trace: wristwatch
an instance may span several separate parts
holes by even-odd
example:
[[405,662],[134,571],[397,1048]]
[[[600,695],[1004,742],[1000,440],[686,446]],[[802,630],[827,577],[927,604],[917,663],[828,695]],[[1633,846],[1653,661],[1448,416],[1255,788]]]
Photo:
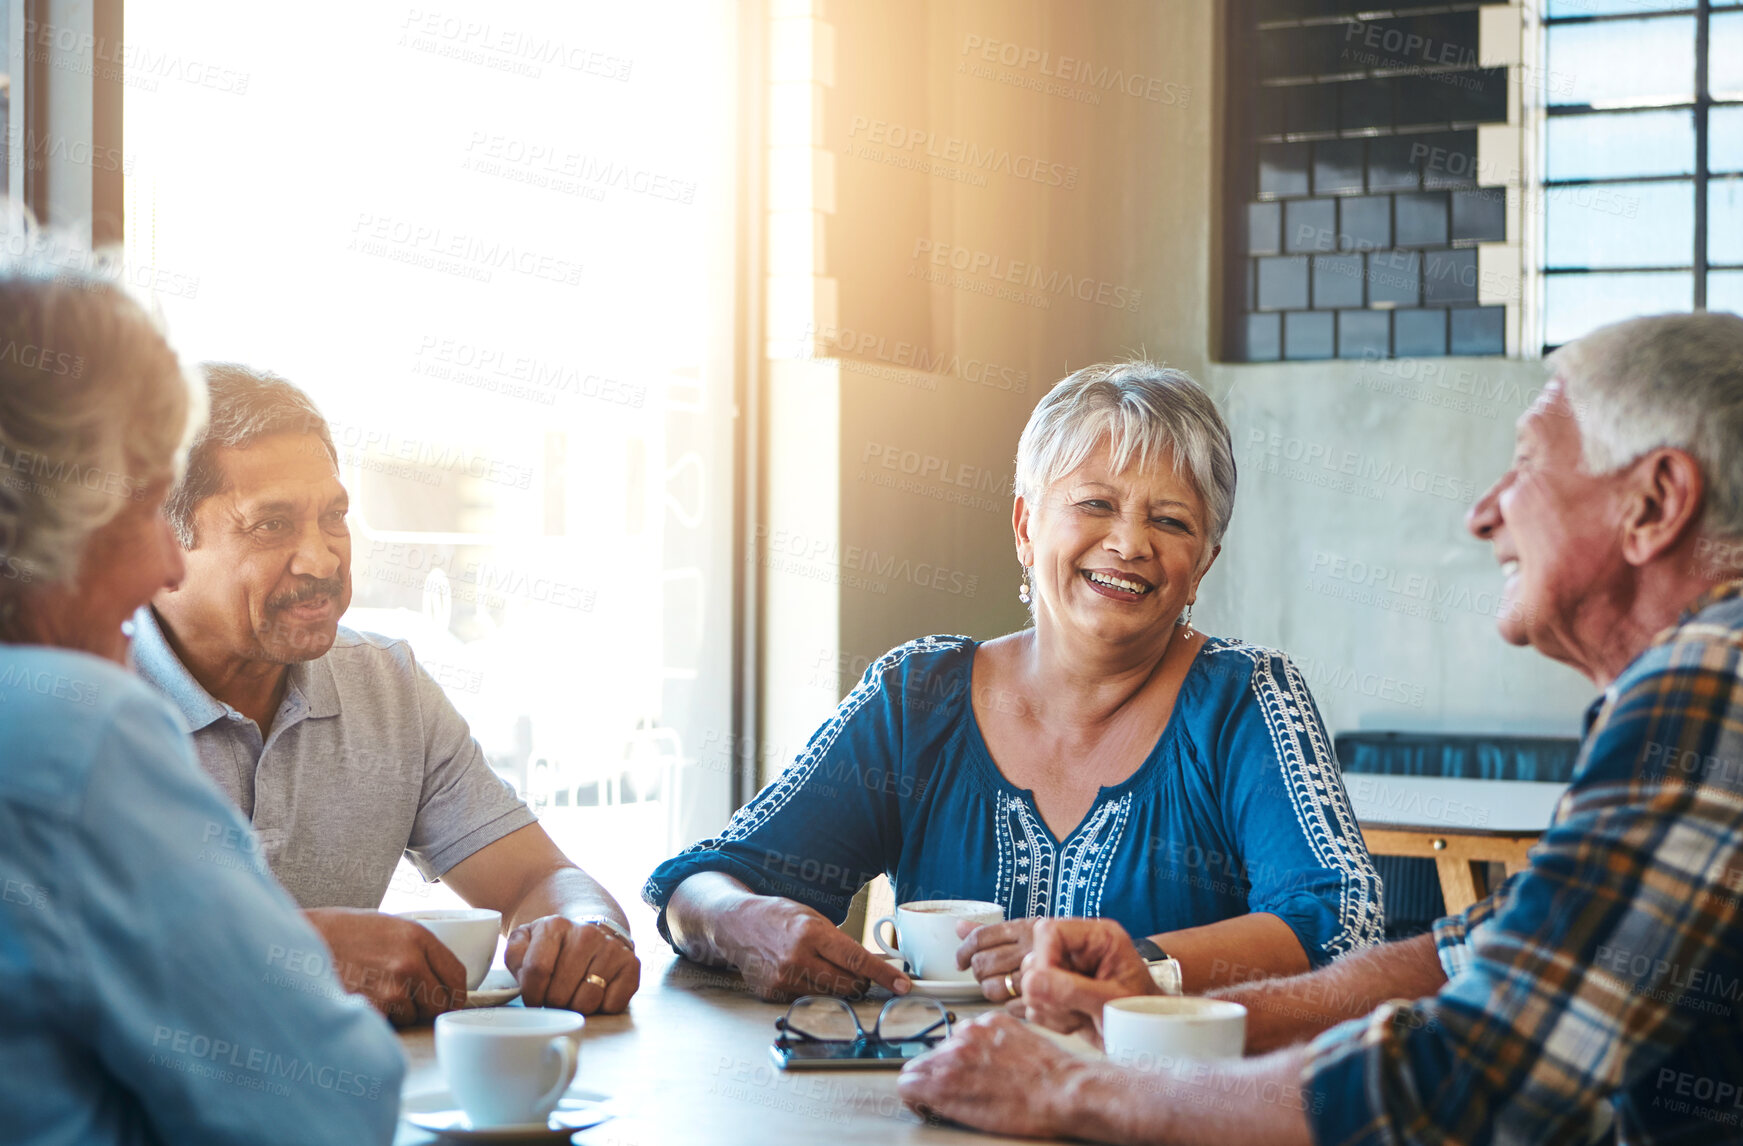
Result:
[[612,918],[601,915],[594,915],[578,918],[575,922],[583,924],[594,924],[608,931],[624,942],[633,952],[634,943],[629,931],[621,924]]
[[1162,995],[1183,995],[1180,965],[1177,960],[1168,956],[1162,947],[1149,937],[1133,937],[1132,941],[1138,954],[1145,962],[1152,980]]

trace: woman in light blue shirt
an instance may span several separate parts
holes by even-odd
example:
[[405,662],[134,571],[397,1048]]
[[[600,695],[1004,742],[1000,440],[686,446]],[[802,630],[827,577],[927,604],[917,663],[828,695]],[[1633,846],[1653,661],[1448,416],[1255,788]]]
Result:
[[346,995],[327,965],[326,947],[267,872],[251,829],[194,763],[185,731],[168,705],[126,670],[125,622],[156,590],[180,579],[183,561],[160,507],[205,398],[147,312],[102,274],[69,269],[85,260],[37,253],[0,268],[0,334],[11,351],[0,356],[0,984],[0,1062],[6,1139],[41,1144],[390,1142],[405,1064],[391,1027],[361,999]]
[[898,902],[953,897],[997,902],[1008,920],[968,934],[958,956],[995,1002],[1013,998],[1037,917],[1098,915],[1119,921],[1149,958],[1176,957],[1187,989],[1306,970],[1380,939],[1380,888],[1344,791],[1331,743],[1301,674],[1281,653],[1194,630],[1190,608],[1217,554],[1234,505],[1235,467],[1228,431],[1210,398],[1184,373],[1138,362],[1088,367],[1060,382],[1038,405],[1018,444],[1014,539],[1034,626],[984,643],[967,637],[924,637],[878,659],[792,765],[737,814],[717,838],[701,841],[656,869],[644,892],[677,949],[696,959],[738,966],[764,997],[860,988],[872,980],[901,992],[908,980],[835,929],[857,889],[879,872],[891,877]]

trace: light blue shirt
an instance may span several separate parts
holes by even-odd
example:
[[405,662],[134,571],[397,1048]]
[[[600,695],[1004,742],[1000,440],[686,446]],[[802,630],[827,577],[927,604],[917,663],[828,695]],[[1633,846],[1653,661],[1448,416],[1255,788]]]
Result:
[[186,732],[166,702],[118,666],[85,654],[41,647],[0,645],[0,996],[0,1118],[6,1140],[36,1144],[389,1142],[396,1120],[405,1061],[390,1026],[360,998],[345,994],[329,968],[326,946],[267,872],[252,829],[194,763]]

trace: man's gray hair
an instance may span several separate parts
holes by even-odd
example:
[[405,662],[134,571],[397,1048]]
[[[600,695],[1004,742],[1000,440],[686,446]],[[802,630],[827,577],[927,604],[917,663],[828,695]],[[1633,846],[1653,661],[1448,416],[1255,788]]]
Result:
[[1175,474],[1185,472],[1205,502],[1210,518],[1210,544],[1220,544],[1232,516],[1238,474],[1228,429],[1210,396],[1187,373],[1144,360],[1098,364],[1078,370],[1056,384],[1038,404],[1019,439],[1014,492],[1030,500],[1084,462],[1104,438],[1110,440],[1112,468],[1118,473],[1134,463],[1142,467],[1159,465],[1166,456]]
[[1602,327],[1554,352],[1546,362],[1564,380],[1581,434],[1584,465],[1596,475],[1614,472],[1654,449],[1669,447],[1687,451],[1699,465],[1707,486],[1700,528],[1710,539],[1743,539],[1743,318],[1723,312],[1698,312],[1637,318]]
[[192,432],[204,417],[204,386],[183,365],[157,316],[122,284],[117,263],[15,219],[5,239],[12,254],[0,263],[0,641],[15,633],[21,599],[35,588],[75,583],[89,537],[161,482],[175,478]]
[[209,497],[227,490],[227,477],[215,456],[221,448],[246,448],[264,437],[285,434],[315,436],[336,464],[338,459],[328,424],[305,393],[285,379],[273,373],[233,363],[207,363],[202,366],[210,392],[211,410],[208,422],[190,449],[186,471],[166,500],[166,514],[182,548],[191,550],[199,544],[194,522],[196,508]]

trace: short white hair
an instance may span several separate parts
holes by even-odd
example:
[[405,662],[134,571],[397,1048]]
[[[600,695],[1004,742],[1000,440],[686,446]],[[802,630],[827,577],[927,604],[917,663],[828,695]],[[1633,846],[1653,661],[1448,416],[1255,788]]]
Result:
[[1706,490],[1700,527],[1709,538],[1743,538],[1743,318],[1724,312],[1694,312],[1637,318],[1605,326],[1555,351],[1546,362],[1564,380],[1580,433],[1585,467],[1596,475],[1615,472],[1656,448],[1678,448],[1693,456],[1703,474]]
[[1135,464],[1142,468],[1160,465],[1166,457],[1175,474],[1185,473],[1205,503],[1210,517],[1210,545],[1220,545],[1232,515],[1238,475],[1229,430],[1209,395],[1185,372],[1143,360],[1099,364],[1080,369],[1056,384],[1035,408],[1019,440],[1015,474],[1015,492],[1029,500],[1081,465],[1104,439],[1110,442],[1110,464],[1117,473]]
[[89,537],[157,482],[177,476],[192,430],[204,417],[204,385],[184,368],[155,315],[122,284],[114,262],[20,223],[14,212],[0,263],[0,609],[0,640],[13,631],[20,597],[36,588],[73,583]]

